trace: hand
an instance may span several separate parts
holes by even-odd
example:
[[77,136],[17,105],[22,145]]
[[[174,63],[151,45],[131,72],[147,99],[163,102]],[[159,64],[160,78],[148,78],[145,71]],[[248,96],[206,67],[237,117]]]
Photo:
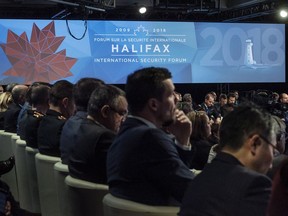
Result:
[[172,133],[175,137],[176,139],[181,145],[186,146],[190,146],[190,138],[192,131],[192,123],[184,113],[184,112],[177,109],[175,112],[176,118],[175,122],[167,128],[171,134]]
[[11,205],[10,201],[7,201],[5,207],[5,216],[11,216],[12,214],[11,209]]

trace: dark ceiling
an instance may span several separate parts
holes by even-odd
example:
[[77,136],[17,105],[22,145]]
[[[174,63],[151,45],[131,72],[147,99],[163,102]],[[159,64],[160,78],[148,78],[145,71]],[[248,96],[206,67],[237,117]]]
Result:
[[[213,21],[236,22],[261,22],[272,23],[283,22],[278,17],[276,13],[281,4],[281,0],[195,0],[193,1],[183,0],[110,0],[0,0],[0,18],[15,18],[38,19],[96,19],[119,20],[158,20],[181,21]],[[139,15],[137,8],[143,5],[147,6],[149,11],[144,15]]]

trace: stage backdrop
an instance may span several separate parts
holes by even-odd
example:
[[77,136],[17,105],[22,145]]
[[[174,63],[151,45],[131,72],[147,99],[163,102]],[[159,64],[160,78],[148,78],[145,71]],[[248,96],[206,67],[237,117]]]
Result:
[[[167,67],[172,73],[174,83],[257,83],[285,82],[285,24],[266,24],[183,22],[119,21],[73,21],[68,21],[69,30],[65,20],[17,20],[0,20],[0,84],[7,84],[13,82],[29,84],[35,81],[43,81],[52,83],[60,79],[66,79],[74,83],[82,77],[96,77],[113,84],[122,84],[126,82],[127,75],[140,68],[153,66],[158,67]],[[79,38],[86,32],[82,40],[77,40],[71,36]]]

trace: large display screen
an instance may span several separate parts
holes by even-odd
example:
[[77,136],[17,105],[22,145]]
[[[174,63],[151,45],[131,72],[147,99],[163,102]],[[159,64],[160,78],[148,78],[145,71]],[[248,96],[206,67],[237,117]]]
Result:
[[96,77],[113,84],[122,84],[126,82],[127,75],[138,69],[151,66],[168,68],[172,73],[174,83],[256,83],[285,82],[285,68],[286,64],[285,49],[285,24],[222,23],[192,22],[165,22],[143,21],[102,21],[88,20],[87,22],[78,20],[68,21],[68,27],[65,20],[23,20],[0,20],[0,84],[7,84],[13,82],[29,84],[35,81],[43,81],[52,83],[61,79],[66,79],[74,83],[82,77]]

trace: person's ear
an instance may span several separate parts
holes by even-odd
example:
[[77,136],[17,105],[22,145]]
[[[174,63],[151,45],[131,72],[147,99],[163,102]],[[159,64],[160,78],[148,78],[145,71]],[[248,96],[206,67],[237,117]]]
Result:
[[256,134],[251,137],[249,139],[248,143],[250,151],[252,155],[256,155],[256,153],[258,148],[262,143],[260,138],[258,134]]
[[62,99],[62,106],[65,108],[67,108],[69,104],[69,99],[66,97]]
[[157,99],[155,98],[151,98],[148,100],[148,104],[151,110],[152,109],[153,111],[157,111],[159,106],[159,103]]
[[109,111],[110,109],[108,105],[104,105],[101,109],[101,115],[105,118],[107,118],[109,114]]

